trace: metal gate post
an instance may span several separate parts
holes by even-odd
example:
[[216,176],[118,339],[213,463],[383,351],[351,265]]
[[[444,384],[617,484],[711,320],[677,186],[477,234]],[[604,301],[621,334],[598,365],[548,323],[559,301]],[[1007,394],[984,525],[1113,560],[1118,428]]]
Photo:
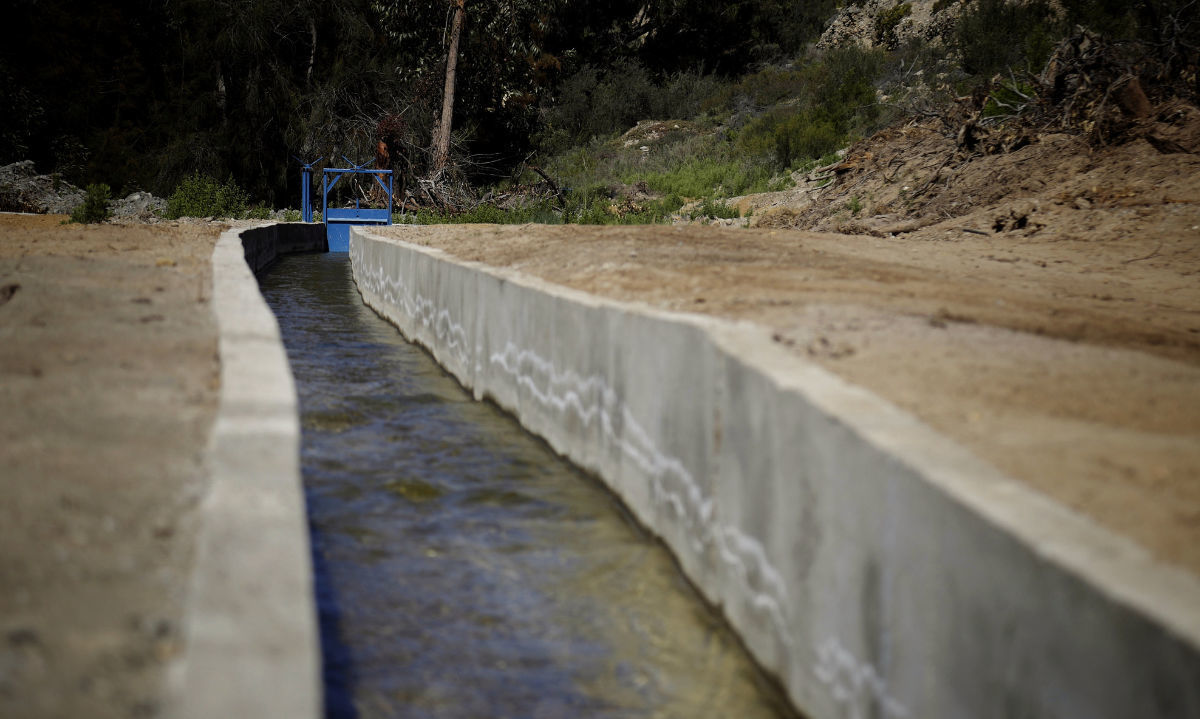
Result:
[[293,155],[293,158],[297,160],[302,165],[301,172],[302,177],[301,196],[301,212],[303,222],[311,223],[313,219],[312,198],[312,174],[314,165],[322,160],[323,156],[318,158],[312,162],[306,163]]

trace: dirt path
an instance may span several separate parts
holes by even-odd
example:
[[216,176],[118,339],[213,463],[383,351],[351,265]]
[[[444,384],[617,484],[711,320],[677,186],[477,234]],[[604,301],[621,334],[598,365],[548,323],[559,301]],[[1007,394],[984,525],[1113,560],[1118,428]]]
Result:
[[202,456],[214,412],[219,378],[215,328],[209,307],[210,259],[219,228],[194,225],[61,225],[62,216],[0,216],[0,717],[147,717],[159,714],[165,666],[179,651],[179,627],[193,531],[191,513],[206,484]]
[[[616,228],[459,226],[391,229],[398,238],[443,249],[462,258],[516,269],[578,289],[666,309],[750,320],[768,326],[776,339],[797,353],[888,399],[1013,476],[1142,544],[1163,560],[1200,572],[1200,251],[1200,232],[1175,236],[1125,236],[1101,243],[1052,234],[1004,239],[957,232],[952,240],[889,239],[782,230],[687,227]],[[1200,226],[1194,205],[1187,223]]]

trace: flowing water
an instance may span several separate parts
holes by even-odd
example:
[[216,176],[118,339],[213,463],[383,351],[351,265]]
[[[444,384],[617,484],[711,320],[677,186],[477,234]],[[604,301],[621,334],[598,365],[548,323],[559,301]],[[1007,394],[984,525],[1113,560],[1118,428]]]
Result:
[[682,577],[665,549],[636,525],[616,499],[490,403],[477,402],[423,352],[360,302],[345,253],[286,256],[259,281],[279,321],[301,399],[303,435],[302,466],[311,527],[323,650],[327,716],[338,717],[758,717],[790,715],[782,695],[751,662],[736,638]]

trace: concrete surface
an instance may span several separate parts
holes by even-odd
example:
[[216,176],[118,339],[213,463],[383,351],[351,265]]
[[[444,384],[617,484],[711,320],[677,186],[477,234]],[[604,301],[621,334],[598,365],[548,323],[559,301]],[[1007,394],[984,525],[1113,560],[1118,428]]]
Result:
[[640,520],[663,538],[702,593],[721,609],[765,668],[779,676],[797,707],[813,717],[1200,717],[1200,583],[1195,576],[1155,563],[1143,550],[1007,478],[891,405],[778,348],[761,328],[604,300],[512,272],[471,263],[354,228],[349,249],[356,281],[365,302],[426,348],[478,398],[490,397],[563,454],[609,483]]
[[279,255],[308,252],[325,252],[329,249],[324,225],[320,223],[276,223],[249,228],[241,231],[245,261],[253,273],[259,273],[271,265]]
[[307,520],[299,466],[300,432],[297,395],[276,320],[265,303],[246,261],[253,256],[258,267],[271,263],[278,253],[311,249],[309,225],[279,225],[226,231],[213,252],[213,308],[218,322],[221,365],[220,406],[207,453],[212,485],[200,508],[200,529],[185,618],[185,651],[171,678],[171,716],[187,719],[237,718],[256,719],[301,719],[317,717],[322,711],[320,659]]

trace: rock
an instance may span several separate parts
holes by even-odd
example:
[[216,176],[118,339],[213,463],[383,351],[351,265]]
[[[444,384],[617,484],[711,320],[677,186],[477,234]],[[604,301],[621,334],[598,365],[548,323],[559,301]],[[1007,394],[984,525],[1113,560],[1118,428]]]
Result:
[[26,160],[0,167],[0,211],[8,211],[38,213],[68,214],[84,200],[85,193],[77,187],[63,180],[56,175],[37,175],[33,161]]
[[165,199],[156,197],[150,193],[140,191],[132,193],[123,199],[117,200],[110,203],[110,209],[114,219],[147,221],[157,219],[165,213],[168,204]]
[[[919,39],[927,41],[946,38],[953,29],[962,10],[961,3],[940,4],[935,0],[909,0],[900,4],[894,0],[864,0],[859,4],[845,3],[829,23],[817,43],[818,48],[827,49],[855,44],[864,46],[901,45],[912,40]],[[908,5],[908,9],[883,36],[879,35],[878,19],[893,11],[902,4]]]
[[1151,125],[1145,138],[1158,152],[1166,154],[1175,153],[1185,153],[1200,154],[1200,110],[1183,102],[1168,103],[1160,112],[1159,120]]

